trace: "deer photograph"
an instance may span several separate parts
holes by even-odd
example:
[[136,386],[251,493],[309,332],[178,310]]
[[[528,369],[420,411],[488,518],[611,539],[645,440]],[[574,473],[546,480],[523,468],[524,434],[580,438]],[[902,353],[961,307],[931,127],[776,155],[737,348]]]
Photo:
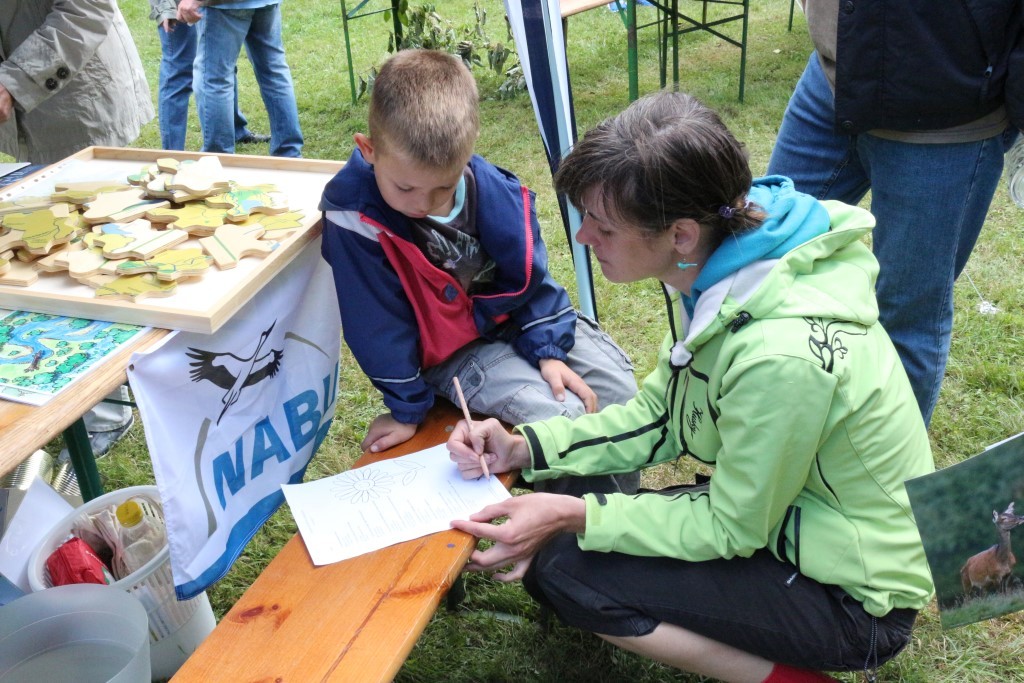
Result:
[[992,520],[998,536],[998,543],[968,558],[960,570],[961,583],[965,597],[969,597],[997,591],[1005,594],[1009,586],[1012,573],[1016,560],[1011,548],[1011,530],[1024,523],[1024,516],[1014,515],[1014,502],[1011,501],[1003,513],[992,510]]
[[1024,610],[1024,536],[1018,539],[1018,552],[1022,553],[1019,567],[1012,545],[1014,529],[1024,525],[1024,514],[1017,515],[1016,503],[1024,504],[1024,437],[1023,433],[995,443],[974,456],[953,465],[904,482],[931,572],[942,626],[952,628]]

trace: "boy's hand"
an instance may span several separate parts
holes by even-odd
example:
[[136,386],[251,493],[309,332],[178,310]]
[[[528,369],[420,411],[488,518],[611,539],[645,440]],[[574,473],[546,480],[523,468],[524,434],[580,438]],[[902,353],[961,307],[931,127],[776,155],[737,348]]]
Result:
[[360,446],[364,451],[379,452],[400,444],[412,438],[417,430],[418,425],[399,422],[392,417],[391,413],[386,413],[378,416],[373,420],[366,436]]
[[549,358],[540,360],[539,365],[542,377],[549,385],[556,400],[565,401],[565,389],[570,390],[580,398],[584,405],[587,413],[595,413],[598,409],[598,400],[596,394],[583,380],[578,374],[573,371],[561,360]]

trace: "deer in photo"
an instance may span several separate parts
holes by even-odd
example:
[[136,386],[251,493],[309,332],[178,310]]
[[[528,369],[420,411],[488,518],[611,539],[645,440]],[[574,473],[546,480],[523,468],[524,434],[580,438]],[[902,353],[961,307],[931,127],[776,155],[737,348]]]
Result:
[[968,597],[975,591],[981,594],[995,590],[1006,593],[1016,559],[1011,549],[1010,531],[1024,522],[1024,517],[1014,515],[1014,503],[1010,502],[1005,511],[1001,513],[993,510],[993,522],[996,527],[999,539],[997,544],[971,557],[965,562],[960,571],[963,592]]

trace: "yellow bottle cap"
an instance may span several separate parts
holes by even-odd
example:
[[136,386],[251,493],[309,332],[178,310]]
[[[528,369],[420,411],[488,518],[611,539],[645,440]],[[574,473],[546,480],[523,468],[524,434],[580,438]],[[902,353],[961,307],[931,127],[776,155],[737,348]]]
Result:
[[138,524],[142,521],[143,513],[141,506],[134,500],[128,500],[117,506],[115,515],[123,527],[132,527]]

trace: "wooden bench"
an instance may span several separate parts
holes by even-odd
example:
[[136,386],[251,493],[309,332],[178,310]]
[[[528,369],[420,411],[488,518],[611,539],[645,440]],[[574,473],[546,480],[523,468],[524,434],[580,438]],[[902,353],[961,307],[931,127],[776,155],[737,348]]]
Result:
[[[223,681],[238,682],[286,682],[351,681],[361,683],[393,679],[441,601],[458,578],[476,541],[464,532],[451,530],[420,538],[331,565],[314,567],[299,533],[292,537],[172,679],[174,683]],[[363,454],[354,467],[421,450],[444,442],[462,414],[447,402],[438,402],[413,439],[382,454]],[[503,474],[502,483],[510,487],[513,474]]]

